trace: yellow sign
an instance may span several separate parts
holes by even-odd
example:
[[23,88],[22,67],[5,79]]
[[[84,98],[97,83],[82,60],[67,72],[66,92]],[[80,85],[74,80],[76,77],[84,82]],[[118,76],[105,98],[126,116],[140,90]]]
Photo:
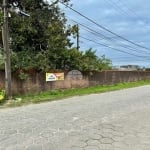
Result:
[[46,81],[53,81],[64,80],[64,73],[46,73]]

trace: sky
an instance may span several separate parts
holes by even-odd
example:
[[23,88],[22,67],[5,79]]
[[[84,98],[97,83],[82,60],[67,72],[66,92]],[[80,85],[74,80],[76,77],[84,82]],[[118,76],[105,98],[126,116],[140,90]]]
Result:
[[[72,8],[77,11],[86,17],[83,17],[77,13],[70,9],[64,7],[62,8],[66,15],[69,24],[78,24],[80,29],[79,33],[80,35],[79,42],[80,40],[80,50],[84,51],[90,48],[97,51],[95,52],[99,57],[103,55],[112,60],[113,66],[128,65],[138,65],[142,67],[150,67],[150,8],[150,0],[79,0],[71,0]],[[86,18],[92,19],[93,23]],[[103,30],[101,26],[105,28]]]

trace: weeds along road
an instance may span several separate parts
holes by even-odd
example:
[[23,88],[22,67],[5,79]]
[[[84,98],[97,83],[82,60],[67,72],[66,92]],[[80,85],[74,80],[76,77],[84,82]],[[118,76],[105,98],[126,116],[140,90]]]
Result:
[[93,94],[86,96],[77,97],[69,98],[64,100],[51,102],[8,109],[0,109],[0,150],[150,150],[150,86],[141,86],[143,87],[132,88],[118,91],[99,94]]

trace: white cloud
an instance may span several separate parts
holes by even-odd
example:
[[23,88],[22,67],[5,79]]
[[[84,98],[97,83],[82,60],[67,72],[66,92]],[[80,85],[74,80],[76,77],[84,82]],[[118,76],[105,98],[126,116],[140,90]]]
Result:
[[[105,2],[110,0],[103,0],[104,1],[98,0],[83,0],[79,2],[78,0],[72,0],[73,6],[74,9],[80,12],[86,16],[92,19],[99,24],[124,37],[132,41],[142,45],[146,47],[150,47],[150,13],[150,9],[149,0],[139,0],[133,1],[129,0],[123,1],[125,0],[120,0],[120,3],[117,4],[123,7],[119,10]],[[131,55],[121,53],[107,48],[101,47],[100,45],[81,39],[84,43],[81,43],[81,49],[88,49],[89,47],[93,47],[93,49],[98,49],[97,53],[100,55],[103,53],[107,55],[108,56],[121,56],[121,55],[129,57]],[[84,18],[75,13],[70,10],[67,10],[67,15],[81,23],[82,23],[94,30],[103,34],[107,36],[114,37],[116,37],[104,31],[92,23],[88,21]],[[81,28],[80,33],[88,38],[97,39],[97,41],[101,42],[97,37],[86,31]],[[119,1],[117,0],[112,0],[110,1],[114,3],[114,4]],[[117,38],[119,42],[123,41],[121,39]],[[127,60],[132,62],[130,58]],[[125,50],[129,52],[133,51]],[[136,49],[138,49],[137,46]],[[118,62],[121,63],[121,61]],[[144,58],[143,61],[144,63]]]

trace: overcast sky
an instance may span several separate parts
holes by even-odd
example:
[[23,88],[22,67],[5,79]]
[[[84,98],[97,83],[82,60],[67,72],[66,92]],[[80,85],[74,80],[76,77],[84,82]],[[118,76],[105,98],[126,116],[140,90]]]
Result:
[[[79,0],[71,0],[72,5],[73,4],[72,8],[99,24],[120,36],[135,43],[147,48],[147,49],[142,48],[134,45],[104,30],[99,27],[78,14],[67,8],[63,8],[66,13],[67,18],[69,23],[74,24],[76,23],[72,21],[75,21],[79,24],[80,30],[80,49],[85,50],[91,48],[97,51],[98,56],[104,55],[112,60],[113,65],[119,65],[130,64],[143,66],[150,67],[150,0]],[[101,44],[106,45],[113,48],[104,47],[100,45]]]

